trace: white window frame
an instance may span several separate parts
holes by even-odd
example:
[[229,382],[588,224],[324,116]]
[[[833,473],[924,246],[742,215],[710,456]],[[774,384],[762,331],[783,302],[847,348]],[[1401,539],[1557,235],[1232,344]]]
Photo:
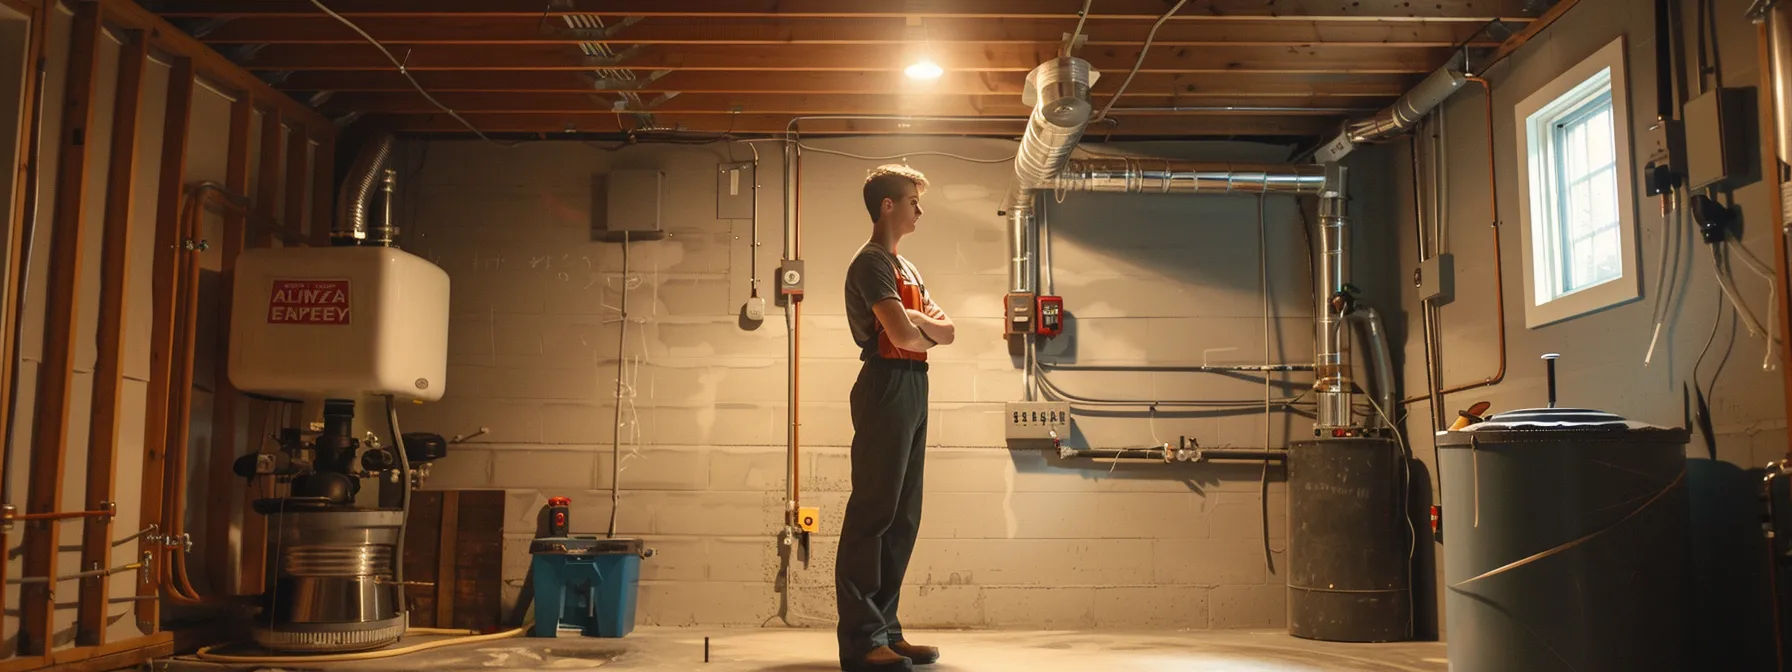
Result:
[[[1637,244],[1636,198],[1633,179],[1631,117],[1628,93],[1624,38],[1620,36],[1519,102],[1515,108],[1521,214],[1527,328],[1533,329],[1637,300],[1641,295],[1640,259]],[[1537,179],[1551,179],[1546,164],[1555,158],[1547,154],[1549,125],[1558,117],[1538,114],[1589,81],[1608,71],[1612,110],[1613,148],[1616,160],[1616,189],[1621,271],[1617,278],[1551,298],[1538,295],[1547,279],[1538,277],[1545,264],[1553,264],[1549,238],[1539,235],[1539,228],[1550,220],[1539,221],[1539,213],[1553,213],[1556,203],[1545,190],[1533,188]]]

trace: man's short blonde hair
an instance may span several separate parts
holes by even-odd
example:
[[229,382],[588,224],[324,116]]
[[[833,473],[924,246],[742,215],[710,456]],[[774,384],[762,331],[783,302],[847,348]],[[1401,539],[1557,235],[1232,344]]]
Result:
[[873,222],[877,221],[880,215],[882,201],[886,199],[897,200],[902,197],[902,189],[905,184],[913,184],[918,194],[924,194],[929,183],[924,174],[906,165],[900,164],[887,164],[871,170],[864,183],[863,194],[868,213]]

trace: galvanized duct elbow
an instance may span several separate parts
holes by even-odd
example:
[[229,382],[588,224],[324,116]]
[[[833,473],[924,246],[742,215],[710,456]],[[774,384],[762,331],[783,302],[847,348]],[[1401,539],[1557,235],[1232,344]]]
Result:
[[1425,79],[1398,99],[1394,104],[1368,119],[1350,123],[1340,135],[1320,148],[1315,155],[1315,161],[1322,163],[1336,162],[1362,144],[1376,142],[1398,136],[1412,129],[1423,117],[1462,87],[1467,81],[1466,75],[1451,65],[1447,65]]
[[332,245],[359,245],[368,238],[370,225],[368,221],[369,205],[376,191],[380,189],[396,140],[391,133],[383,132],[367,141],[346,176],[340,193],[336,225],[331,234]]
[[1034,108],[1016,154],[1015,167],[1016,186],[1005,213],[1008,218],[1010,254],[1010,292],[1017,295],[1033,292],[1032,225],[1034,190],[1049,182],[1065,164],[1079,141],[1093,113],[1089,95],[1090,88],[1099,77],[1086,61],[1073,57],[1059,57],[1040,65],[1028,74],[1022,97],[1023,103]]
[[1042,64],[1029,73],[1023,93],[1023,103],[1034,108],[1016,156],[1015,171],[1018,189],[1024,191],[1040,187],[1054,176],[1063,166],[1079,141],[1094,111],[1089,98],[1090,88],[1098,78],[1087,61],[1072,57],[1061,57]]
[[1070,161],[1048,185],[1056,190],[1122,193],[1189,194],[1281,193],[1288,194],[1319,194],[1325,186],[1325,168],[1318,165],[1293,165],[1193,162],[1146,158],[1126,157]]

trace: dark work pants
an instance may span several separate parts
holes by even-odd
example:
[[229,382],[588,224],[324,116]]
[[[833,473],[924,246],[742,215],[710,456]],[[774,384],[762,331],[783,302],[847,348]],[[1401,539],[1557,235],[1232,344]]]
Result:
[[864,365],[851,392],[851,415],[855,433],[851,448],[851,495],[846,508],[836,562],[836,594],[839,617],[838,636],[842,663],[862,656],[871,650],[903,639],[897,613],[902,582],[915,544],[921,518],[928,394],[928,380],[924,363],[872,359]]

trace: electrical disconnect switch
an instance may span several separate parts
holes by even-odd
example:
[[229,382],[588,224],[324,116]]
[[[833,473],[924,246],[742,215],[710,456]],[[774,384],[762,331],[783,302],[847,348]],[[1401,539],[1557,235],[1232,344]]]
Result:
[[778,283],[779,295],[787,301],[792,299],[800,301],[804,291],[805,275],[803,261],[785,259],[778,270]]
[[1006,295],[1006,320],[1004,334],[1009,335],[1026,334],[1034,331],[1035,295],[1030,293],[1016,293]]
[[1419,269],[1415,273],[1415,281],[1421,301],[1439,305],[1449,304],[1453,299],[1453,288],[1454,272],[1453,255],[1446,253],[1440,253],[1427,260],[1421,262]]
[[1063,331],[1064,323],[1063,301],[1061,297],[1055,296],[1039,296],[1037,303],[1037,322],[1036,333],[1043,336],[1050,337],[1056,336]]

